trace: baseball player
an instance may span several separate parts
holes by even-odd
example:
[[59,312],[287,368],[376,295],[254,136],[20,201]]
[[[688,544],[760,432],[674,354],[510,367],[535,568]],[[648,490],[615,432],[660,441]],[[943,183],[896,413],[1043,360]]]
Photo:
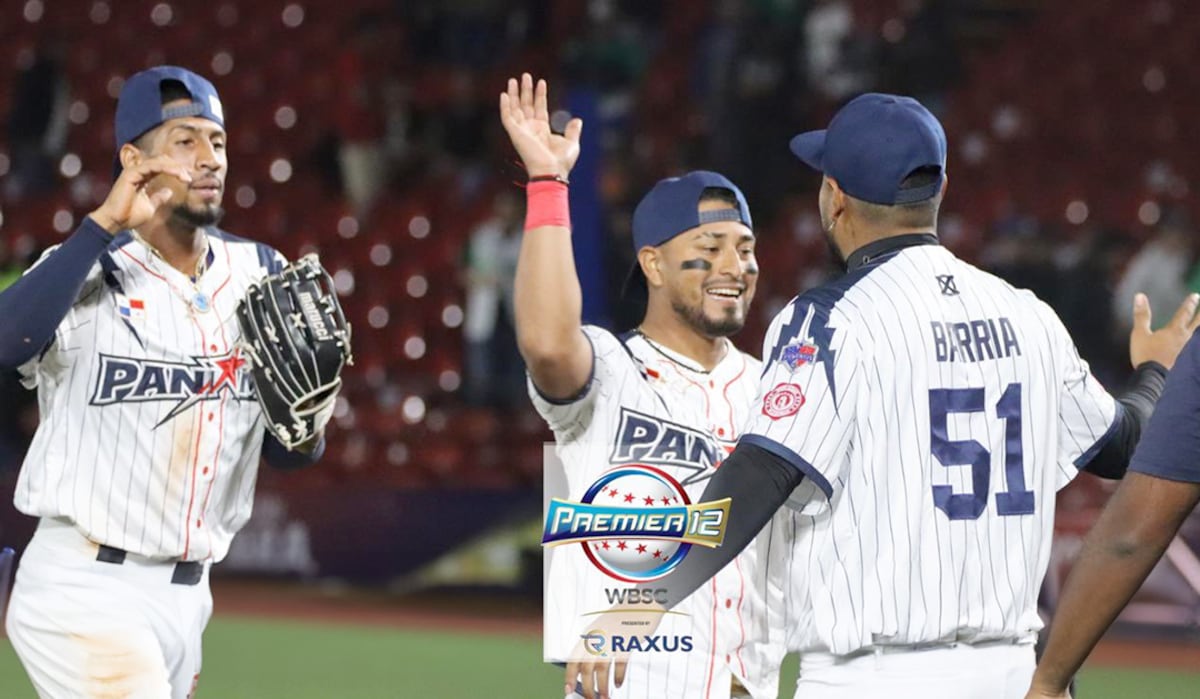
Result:
[[[761,363],[735,348],[728,338],[743,327],[758,275],[750,213],[740,190],[722,175],[702,171],[659,182],[638,205],[632,223],[638,262],[631,279],[646,289],[647,309],[641,326],[621,338],[597,327],[581,325],[581,290],[574,272],[566,179],[579,153],[580,119],[571,120],[562,136],[550,132],[545,82],[524,75],[500,95],[500,117],[530,176],[527,218],[515,283],[516,327],[520,349],[527,363],[532,401],[555,433],[558,454],[565,465],[570,499],[576,499],[612,465],[634,462],[656,466],[679,481],[695,497],[734,442],[749,412]],[[781,652],[767,645],[763,582],[750,551],[733,561],[677,608],[686,614],[665,620],[659,632],[668,639],[690,636],[691,651],[644,653],[629,670],[629,679],[620,691],[610,693],[606,683],[565,686],[571,696],[702,699],[775,696]],[[589,611],[607,609],[606,591],[629,587],[594,568],[577,545],[554,549],[547,593],[546,654],[555,661],[573,661]],[[655,556],[654,546],[642,546],[642,555]],[[627,545],[639,556],[636,540]]]
[[1163,394],[1130,463],[1130,472],[1115,492],[1087,539],[1055,609],[1048,640],[1027,696],[1032,699],[1069,697],[1067,685],[1102,635],[1143,582],[1169,546],[1185,520],[1200,501],[1200,393],[1196,388],[1200,377],[1200,336],[1193,335],[1167,378]]
[[225,556],[233,536],[249,518],[259,457],[289,468],[315,462],[325,446],[319,435],[290,453],[264,434],[261,411],[250,390],[246,361],[239,354],[235,308],[250,284],[284,265],[282,256],[270,247],[230,235],[218,228],[227,165],[225,121],[219,96],[209,81],[181,67],[159,66],[133,75],[125,83],[116,108],[116,179],[107,197],[62,244],[50,249],[20,280],[0,295],[0,311],[10,324],[0,343],[0,366],[18,369],[27,387],[37,388],[41,420],[19,475],[14,498],[17,509],[40,520],[18,566],[7,622],[8,636],[40,697],[126,696],[182,699],[194,693],[201,669],[201,634],[210,616],[209,568]]
[[936,238],[936,217],[946,186],[946,140],[935,116],[911,98],[869,93],[847,103],[825,130],[800,134],[790,144],[795,155],[824,175],[819,201],[822,224],[847,269],[842,277],[797,296],[774,320],[763,347],[766,366],[753,416],[734,451],[706,488],[701,500],[733,498],[724,548],[701,551],[685,559],[665,585],[676,599],[725,564],[789,498],[808,519],[802,550],[793,559],[812,622],[800,645],[801,667],[796,696],[811,699],[862,697],[1015,699],[1024,696],[1034,667],[1033,641],[1041,625],[1035,601],[1049,560],[1056,492],[1082,468],[1107,477],[1120,477],[1169,368],[1196,324],[1197,297],[1188,297],[1168,327],[1151,334],[1147,301],[1139,296],[1130,346],[1135,375],[1130,390],[1117,401],[1095,381],[1054,312],[1033,296],[954,257]]

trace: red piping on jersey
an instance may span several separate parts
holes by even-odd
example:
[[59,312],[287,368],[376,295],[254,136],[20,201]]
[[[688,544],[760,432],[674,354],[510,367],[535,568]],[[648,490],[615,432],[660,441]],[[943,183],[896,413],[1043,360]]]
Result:
[[744,374],[748,364],[746,356],[742,353],[742,367],[738,374],[729,381],[722,390],[722,395],[727,405],[729,412],[730,438],[736,438],[737,426],[735,422],[733,406],[727,395],[728,389],[741,378]]
[[713,601],[712,612],[712,632],[709,640],[710,656],[708,663],[708,676],[706,684],[705,693],[706,698],[710,696],[711,692],[717,649],[717,612],[718,592],[716,584],[716,576],[714,576],[710,582],[712,589],[712,597]]
[[[185,547],[182,558],[186,561],[190,548],[190,536],[192,511],[195,493],[195,481],[196,469],[199,459],[200,439],[202,435],[204,425],[203,414],[203,409],[197,411],[198,425],[196,432],[196,443],[194,449],[191,479],[191,483],[185,527]],[[193,315],[193,320],[200,332],[202,348],[207,348],[207,341],[205,332]]]
[[150,275],[162,281],[170,286],[169,281],[163,276],[155,272],[135,256],[130,253],[123,246],[118,250],[144,269]]
[[736,654],[741,672],[741,677],[746,678],[746,670],[742,656],[742,652],[746,638],[742,612],[744,600],[745,579],[740,567],[740,559],[735,557],[734,561],[739,578],[739,591],[737,612],[739,624],[740,639],[737,647]]
[[[212,467],[212,475],[207,488],[201,511],[204,518],[208,517],[207,508],[213,487],[217,476],[221,449],[223,445],[223,434],[224,410],[226,406],[228,395],[224,394],[219,397],[220,406],[217,427],[219,435],[217,445],[214,451]],[[224,323],[218,320],[222,340],[223,352],[228,352],[229,346]],[[213,554],[211,535],[211,527],[205,530],[209,541],[209,552],[207,557],[211,558]],[[216,298],[215,291],[212,298]],[[214,304],[214,312],[216,311]]]

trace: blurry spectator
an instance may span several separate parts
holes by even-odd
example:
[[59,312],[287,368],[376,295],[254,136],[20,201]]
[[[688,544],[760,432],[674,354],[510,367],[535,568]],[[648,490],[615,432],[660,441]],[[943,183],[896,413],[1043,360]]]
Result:
[[366,216],[385,182],[383,143],[385,132],[384,107],[382,101],[386,63],[383,59],[383,37],[382,18],[372,13],[365,13],[356,19],[351,39],[336,58],[334,67],[339,98],[335,112],[335,126],[339,142],[338,155],[344,193],[359,217]]
[[5,193],[14,199],[51,190],[56,184],[56,164],[64,149],[68,125],[67,115],[69,98],[69,85],[62,67],[62,46],[58,41],[31,52],[23,52],[21,58],[23,65],[15,81],[12,97],[12,108],[8,118],[8,140],[12,150],[11,171],[5,182]]
[[862,53],[870,53],[863,41],[857,38],[852,8],[847,0],[817,0],[806,19],[804,27],[808,80],[813,89],[826,99],[835,102],[852,94],[864,91],[871,85],[870,77],[861,64]]
[[448,164],[457,170],[457,194],[469,199],[483,186],[490,171],[483,166],[489,138],[493,134],[474,74],[466,68],[456,68],[450,76],[449,101],[438,113],[430,125],[443,153],[451,158]]
[[513,286],[522,229],[522,212],[517,198],[511,191],[505,190],[496,196],[492,216],[480,224],[471,232],[465,252],[464,272],[466,288],[465,316],[463,328],[465,347],[464,397],[470,404],[508,407],[525,402],[523,365],[517,350],[513,314]]
[[1112,341],[1116,336],[1110,315],[1116,271],[1121,259],[1125,237],[1121,230],[1091,227],[1082,231],[1074,242],[1059,247],[1055,254],[1055,267],[1058,273],[1056,293],[1047,299],[1055,309],[1070,333],[1081,354],[1092,366],[1093,373],[1106,385],[1115,385],[1128,375],[1128,360],[1125,345]]
[[960,77],[961,66],[951,32],[949,10],[944,0],[909,0],[901,5],[904,18],[898,20],[901,34],[884,53],[881,60],[882,90],[910,95],[916,98],[936,113],[942,111],[944,94]]
[[1163,217],[1154,237],[1144,245],[1129,263],[1115,290],[1112,302],[1112,310],[1117,332],[1122,335],[1129,332],[1131,320],[1130,312],[1135,294],[1139,292],[1147,293],[1151,307],[1153,328],[1157,329],[1168,322],[1188,291],[1185,281],[1191,266],[1193,252],[1192,243],[1194,232],[1190,221],[1180,213]]

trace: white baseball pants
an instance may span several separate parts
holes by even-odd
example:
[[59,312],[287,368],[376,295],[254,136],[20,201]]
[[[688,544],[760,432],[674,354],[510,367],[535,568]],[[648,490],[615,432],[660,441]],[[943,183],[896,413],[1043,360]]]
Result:
[[878,697],[890,699],[1023,699],[1029,687],[1035,666],[1033,639],[1026,643],[991,642],[978,645],[959,644],[921,649],[888,648],[878,652],[867,651],[849,656],[835,656],[824,653],[802,653],[800,673],[794,699],[868,699]]
[[82,536],[68,521],[43,519],[19,563],[6,623],[8,637],[40,697],[57,699],[109,696],[137,699],[189,699],[198,681],[201,665],[201,635],[211,615],[212,603],[206,563],[197,584],[172,584],[175,564],[126,554],[121,564],[96,560],[100,547]]

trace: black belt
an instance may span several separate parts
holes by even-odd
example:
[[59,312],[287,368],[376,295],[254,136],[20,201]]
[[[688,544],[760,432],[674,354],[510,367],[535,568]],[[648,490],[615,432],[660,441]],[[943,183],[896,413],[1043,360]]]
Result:
[[[196,561],[180,561],[175,564],[171,583],[190,586],[198,584],[203,574],[203,563]],[[125,562],[127,552],[121,549],[100,544],[96,560],[102,562],[120,565]]]

